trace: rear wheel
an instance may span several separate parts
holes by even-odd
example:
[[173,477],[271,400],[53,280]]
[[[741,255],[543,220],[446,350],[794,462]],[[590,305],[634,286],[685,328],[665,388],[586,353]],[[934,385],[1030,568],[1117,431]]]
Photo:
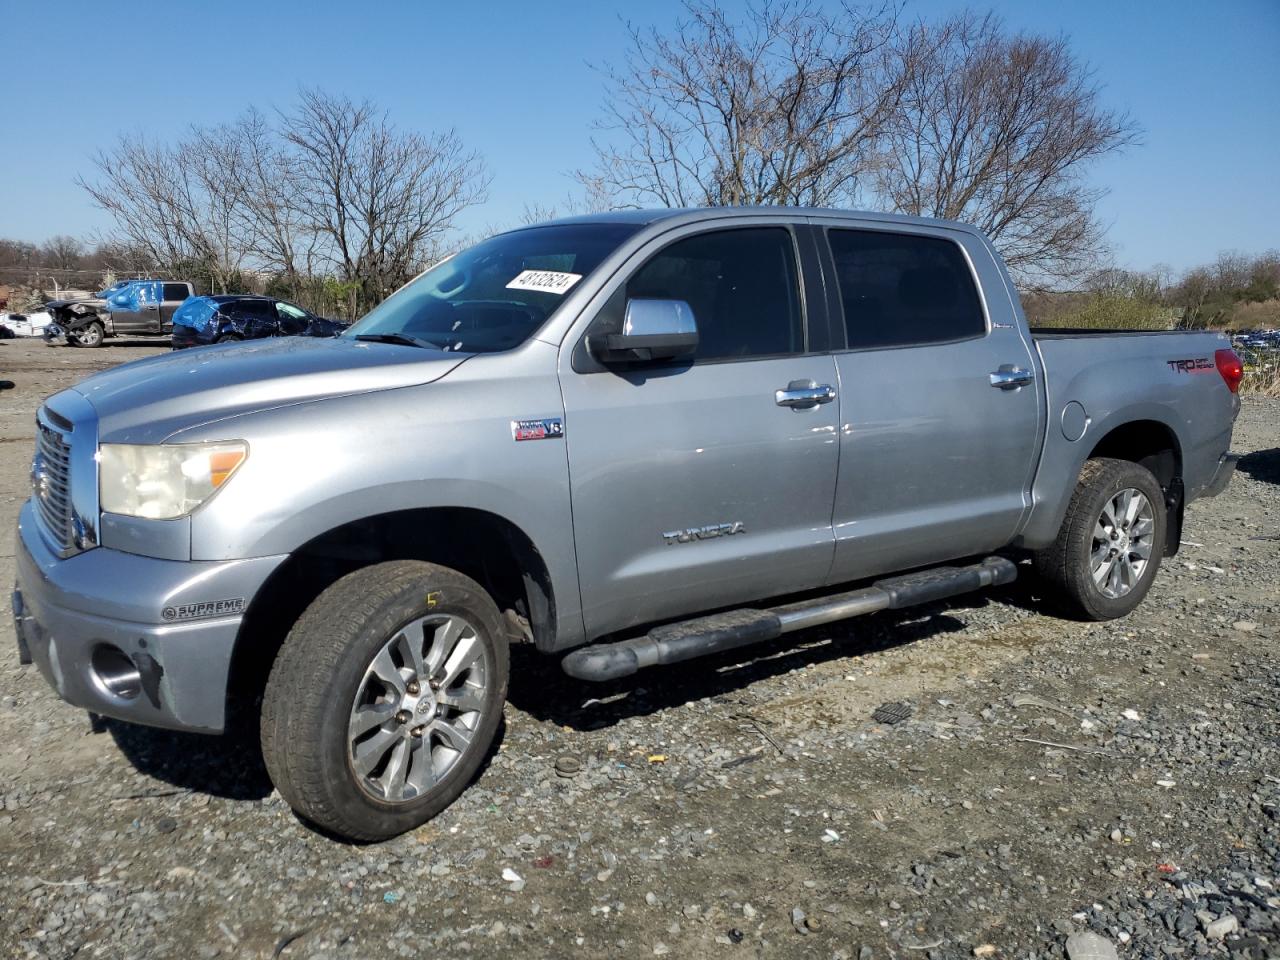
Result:
[[1101,458],[1085,463],[1055,543],[1036,554],[1035,565],[1042,578],[1054,588],[1060,605],[1070,614],[1092,620],[1114,619],[1128,614],[1142,601],[1152,584],[1163,553],[1166,531],[1166,511],[1163,490],[1149,470],[1133,462]]
[[474,581],[448,568],[416,561],[397,561],[368,567],[342,578],[321,594],[296,622],[273,666],[264,696],[261,735],[264,757],[275,786],[298,814],[341,836],[364,841],[385,839],[416,827],[444,809],[464,790],[485,758],[501,719],[508,681],[508,655],[503,620],[489,595]]

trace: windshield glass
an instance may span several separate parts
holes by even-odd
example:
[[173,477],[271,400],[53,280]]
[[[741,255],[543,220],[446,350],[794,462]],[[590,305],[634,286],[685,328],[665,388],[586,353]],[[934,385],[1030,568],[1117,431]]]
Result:
[[500,352],[521,345],[543,325],[572,289],[638,228],[635,224],[593,223],[528,228],[493,237],[440,263],[380,304],[343,334],[348,337],[402,336],[444,350],[474,353]]

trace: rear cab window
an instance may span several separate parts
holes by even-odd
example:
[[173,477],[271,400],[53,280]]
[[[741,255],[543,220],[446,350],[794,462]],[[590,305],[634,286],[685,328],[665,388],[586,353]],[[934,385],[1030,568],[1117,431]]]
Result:
[[987,334],[986,319],[973,274],[962,250],[954,241],[932,236],[884,231],[829,228],[826,233],[833,262],[849,349],[926,345],[978,338]]

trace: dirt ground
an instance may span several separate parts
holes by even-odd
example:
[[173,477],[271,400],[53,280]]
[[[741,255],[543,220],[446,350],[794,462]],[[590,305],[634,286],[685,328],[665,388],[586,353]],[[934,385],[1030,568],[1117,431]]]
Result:
[[[511,695],[499,746],[471,790],[429,826],[386,844],[338,844],[301,824],[271,789],[252,741],[171,733],[91,720],[53,695],[33,667],[18,666],[9,619],[0,622],[0,955],[19,957],[290,957],[449,956],[896,957],[1063,956],[1068,933],[1092,929],[1126,956],[1278,956],[1280,771],[1280,401],[1246,401],[1235,436],[1242,467],[1225,495],[1190,508],[1180,555],[1167,560],[1146,603],[1127,620],[1095,626],[1049,616],[1030,577],[998,593],[817,629],[747,655],[700,661],[599,687],[567,679],[554,661],[513,650]],[[154,353],[155,342],[123,340],[94,351],[0,341],[0,425],[0,582],[13,580],[13,521],[27,493],[34,415],[40,400],[101,368]],[[908,701],[912,717],[892,726],[871,719],[885,701]]]

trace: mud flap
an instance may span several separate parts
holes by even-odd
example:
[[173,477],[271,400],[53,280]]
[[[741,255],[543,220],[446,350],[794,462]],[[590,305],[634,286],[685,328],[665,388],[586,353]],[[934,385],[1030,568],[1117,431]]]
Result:
[[1165,491],[1166,521],[1166,542],[1164,548],[1163,556],[1168,557],[1176,555],[1180,548],[1185,502],[1183,481],[1179,478],[1174,478]]

